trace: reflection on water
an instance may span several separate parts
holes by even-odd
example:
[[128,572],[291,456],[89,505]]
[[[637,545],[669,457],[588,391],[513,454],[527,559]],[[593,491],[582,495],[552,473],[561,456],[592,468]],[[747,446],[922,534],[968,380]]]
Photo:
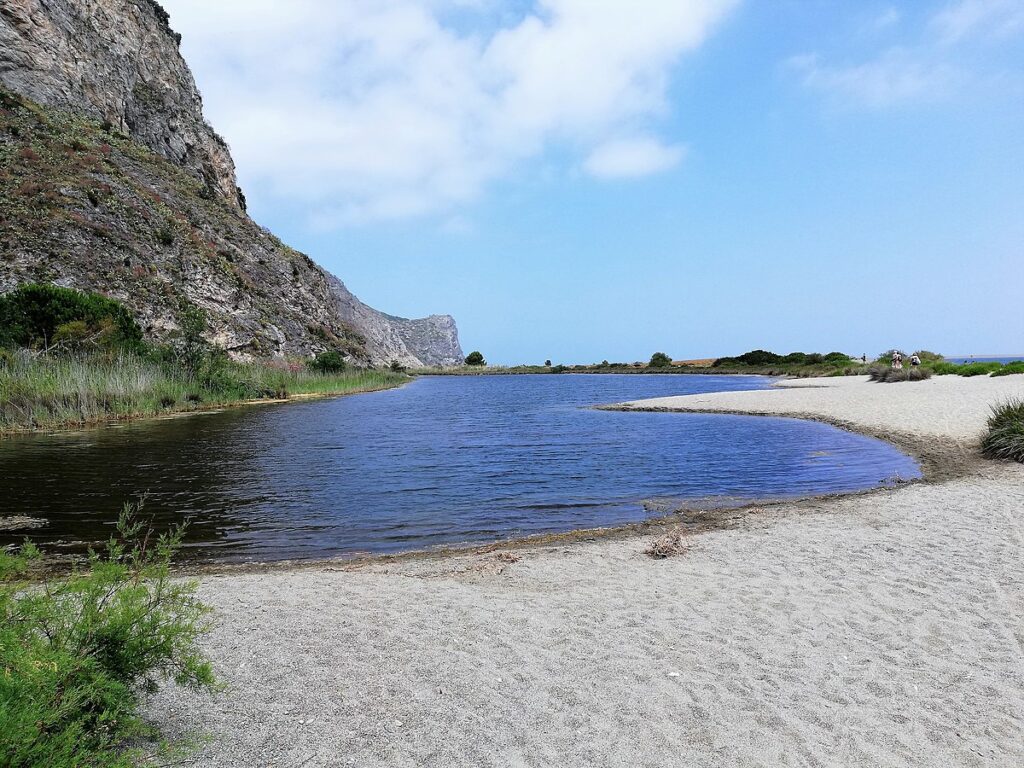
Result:
[[643,375],[428,377],[401,389],[337,399],[244,409],[67,434],[43,435],[0,441],[0,514],[46,518],[46,528],[0,536],[2,545],[29,535],[41,544],[69,549],[107,537],[121,503],[147,493],[147,509],[161,525],[190,516],[189,555],[201,559],[260,560],[327,557],[358,552],[381,552],[636,521],[645,517],[641,501],[649,498],[772,497],[858,490],[896,476],[917,477],[920,471],[912,460],[880,441],[800,420],[719,415],[603,412],[584,406],[674,394],[760,388],[770,382],[752,377]]

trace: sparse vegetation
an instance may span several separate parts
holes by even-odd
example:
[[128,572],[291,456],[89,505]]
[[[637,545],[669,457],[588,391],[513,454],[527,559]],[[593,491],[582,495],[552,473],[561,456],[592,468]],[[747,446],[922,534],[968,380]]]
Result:
[[28,542],[16,553],[0,553],[0,763],[9,768],[92,766],[96,768],[125,767],[137,763],[130,745],[146,732],[138,711],[141,701],[167,680],[195,690],[216,690],[212,666],[197,645],[209,627],[208,608],[196,598],[196,582],[170,579],[170,563],[182,541],[183,526],[156,537],[139,518],[140,506],[125,505],[116,530],[102,554],[91,553],[87,563],[64,578],[38,580],[39,551]]
[[988,431],[982,442],[982,453],[988,457],[1024,462],[1024,399],[1016,399],[994,406],[988,422]]

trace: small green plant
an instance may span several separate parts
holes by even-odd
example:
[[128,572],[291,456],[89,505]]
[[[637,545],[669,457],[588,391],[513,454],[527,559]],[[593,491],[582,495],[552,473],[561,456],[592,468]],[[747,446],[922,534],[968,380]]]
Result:
[[549,367],[549,369],[552,365],[552,361],[549,359],[547,360],[545,360],[544,365],[545,367]]
[[86,566],[76,568],[67,578],[34,580],[41,553],[28,542],[17,553],[0,553],[0,750],[4,767],[57,766],[127,766],[133,764],[129,743],[145,732],[138,711],[142,699],[167,679],[192,690],[215,690],[217,686],[210,663],[197,644],[209,627],[207,607],[196,598],[197,582],[170,579],[170,563],[183,542],[183,525],[157,537],[140,518],[141,505],[126,504],[103,554],[91,552]]
[[1019,462],[1024,462],[1024,399],[1016,399],[994,406],[988,421],[988,432],[982,440],[982,452],[987,457],[1013,460]]
[[477,351],[472,351],[465,359],[465,364],[468,366],[485,366],[486,362],[481,352]]
[[327,374],[339,373],[344,371],[346,367],[346,361],[338,351],[330,350],[319,354],[309,363],[310,369],[317,372]]
[[[670,356],[662,352],[657,352],[652,355],[648,364],[649,367],[660,368],[669,367],[672,361]],[[607,366],[607,361],[603,364]]]
[[407,367],[403,365],[397,360],[392,360],[389,365],[390,371],[396,373],[404,373],[407,371]]

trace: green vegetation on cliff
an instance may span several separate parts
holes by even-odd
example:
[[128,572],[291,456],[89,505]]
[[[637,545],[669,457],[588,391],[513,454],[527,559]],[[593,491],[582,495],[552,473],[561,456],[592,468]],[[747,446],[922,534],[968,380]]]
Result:
[[408,377],[391,371],[348,368],[339,352],[329,350],[312,360],[276,360],[244,363],[231,360],[225,351],[205,342],[206,318],[200,309],[186,305],[179,310],[179,332],[164,345],[142,343],[139,326],[120,303],[104,297],[53,286],[27,285],[0,298],[0,432],[94,423],[200,409],[260,399],[278,399],[307,394],[347,394],[398,386]]

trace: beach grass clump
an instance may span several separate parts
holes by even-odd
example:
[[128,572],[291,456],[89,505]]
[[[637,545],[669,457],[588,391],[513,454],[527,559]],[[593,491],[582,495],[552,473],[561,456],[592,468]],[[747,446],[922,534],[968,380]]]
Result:
[[91,552],[86,564],[61,577],[42,577],[39,551],[29,543],[14,552],[0,552],[0,743],[3,753],[2,765],[10,768],[87,766],[101,768],[136,766],[139,755],[130,745],[150,735],[138,712],[143,699],[167,680],[188,689],[213,691],[218,687],[210,663],[199,648],[199,641],[209,629],[209,608],[196,598],[197,582],[171,579],[170,564],[182,541],[184,526],[157,536],[140,520],[141,505],[125,505],[114,534],[101,553]]
[[689,547],[687,538],[682,532],[674,531],[659,536],[643,553],[654,559],[667,559],[667,558],[685,554]]
[[1024,374],[1024,361],[1015,361],[1004,365],[998,370],[994,371],[991,375],[995,377],[1002,376],[1020,374]]
[[988,431],[982,442],[982,451],[985,457],[1011,460],[1024,463],[1024,399],[1014,399],[992,407],[991,415],[988,420]]
[[930,379],[933,373],[929,368],[921,366],[912,366],[899,369],[894,369],[890,367],[874,366],[867,371],[871,381],[881,383],[891,383],[911,381],[920,381]]

